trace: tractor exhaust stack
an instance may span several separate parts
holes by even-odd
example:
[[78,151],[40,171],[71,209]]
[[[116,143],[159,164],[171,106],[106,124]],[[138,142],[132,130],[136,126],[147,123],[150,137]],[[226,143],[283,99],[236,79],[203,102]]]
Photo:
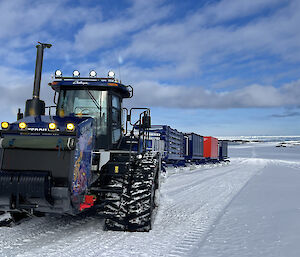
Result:
[[35,71],[35,75],[33,93],[33,98],[26,101],[25,112],[25,116],[31,116],[44,115],[45,113],[45,102],[39,99],[40,95],[40,87],[42,70],[43,58],[43,53],[45,48],[49,48],[53,45],[49,44],[37,42],[40,44],[36,45],[37,51],[36,62]]

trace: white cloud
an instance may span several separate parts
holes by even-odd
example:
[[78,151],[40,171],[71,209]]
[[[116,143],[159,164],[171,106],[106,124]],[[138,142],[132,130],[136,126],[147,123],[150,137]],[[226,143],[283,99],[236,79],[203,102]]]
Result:
[[174,86],[156,83],[152,81],[143,81],[138,83],[134,88],[135,95],[133,99],[135,105],[175,108],[226,108],[255,108],[259,107],[264,108],[288,106],[295,106],[299,105],[300,89],[300,80],[298,80],[284,85],[278,88],[271,86],[260,85],[256,84],[244,87],[244,88],[226,92],[222,92],[210,91],[201,86],[197,87]]
[[[156,62],[164,62],[176,65],[172,76],[183,77],[187,75],[186,71],[190,70],[193,72],[205,72],[206,65],[219,65],[227,62],[232,66],[234,61],[243,61],[243,63],[255,59],[265,60],[267,63],[269,57],[276,57],[285,62],[291,63],[300,61],[300,35],[298,32],[298,24],[300,24],[300,17],[298,14],[300,10],[300,3],[295,1],[288,4],[288,1],[268,1],[261,3],[264,1],[227,1],[223,0],[216,5],[209,6],[190,15],[173,22],[152,25],[151,27],[134,33],[130,45],[122,50],[121,54],[129,61],[142,60],[150,60]],[[266,15],[251,19],[246,24],[214,24],[209,17],[214,13],[218,21],[224,19],[229,20],[238,17],[242,17],[259,12],[262,6],[271,8],[280,4],[283,6]],[[227,10],[234,5],[233,2],[236,4],[235,8],[232,12]]]
[[24,64],[30,60],[34,59],[31,52],[32,47],[38,41],[55,43],[57,55],[61,58],[62,54],[66,52],[72,52],[73,44],[70,44],[70,36],[74,28],[82,23],[94,22],[102,16],[100,8],[96,6],[91,7],[81,6],[69,6],[70,0],[55,0],[51,1],[43,0],[38,1],[32,0],[15,0],[13,1],[0,1],[0,8],[1,12],[0,21],[1,26],[0,31],[0,41],[1,45],[0,54],[0,58],[4,59],[5,63],[11,67]]
[[[34,78],[34,74],[27,73],[19,69],[16,69],[0,66],[0,75],[1,79],[0,84],[0,90],[1,92],[0,97],[0,101],[1,119],[15,117],[18,108],[21,108],[24,112],[25,106],[25,101],[32,98],[32,94]],[[44,72],[42,76],[41,89],[41,99],[45,101],[47,105],[52,105],[53,91],[47,85],[48,81],[49,83],[50,74]]]
[[264,11],[272,9],[290,2],[290,0],[263,0],[265,1],[257,0],[251,0],[253,1],[245,0],[238,0],[240,1],[232,0],[223,0],[209,5],[201,9],[198,13],[200,15],[194,15],[192,18],[196,21],[201,24],[201,23],[206,24],[210,26],[213,24],[231,21],[235,19],[248,17],[255,14],[264,12]]
[[1,25],[0,34],[0,39],[22,35],[29,35],[33,33],[35,34],[42,31],[42,29],[48,31],[52,29],[63,29],[66,25],[73,26],[81,22],[93,22],[101,17],[101,12],[98,6],[89,7],[83,6],[69,6],[70,1],[66,0],[51,0],[53,1],[41,0],[37,1],[33,0],[15,0],[13,1],[0,1],[0,8],[1,12],[0,21]]
[[130,38],[130,33],[137,33],[141,29],[143,29],[150,24],[164,18],[169,13],[170,9],[169,7],[163,6],[159,0],[145,1],[138,1],[134,0],[131,8],[125,11],[121,11],[115,16],[108,20],[104,20],[94,23],[86,23],[84,27],[75,35],[75,48],[82,53],[87,53],[99,49],[99,48],[116,46],[121,42],[123,42]]

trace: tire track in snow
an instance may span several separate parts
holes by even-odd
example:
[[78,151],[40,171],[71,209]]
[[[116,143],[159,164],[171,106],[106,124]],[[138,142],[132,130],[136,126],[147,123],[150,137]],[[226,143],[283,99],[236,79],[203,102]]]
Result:
[[[197,225],[184,235],[185,238],[178,243],[167,256],[173,256],[171,257],[180,256],[188,256],[193,250],[196,247],[204,241],[209,232],[211,232],[215,228],[218,221],[224,214],[227,208],[235,197],[236,197],[248,183],[255,174],[265,167],[265,163],[269,161],[267,160],[265,161],[259,160],[257,161],[260,162],[260,166],[256,167],[251,171],[247,174],[241,179],[241,176],[240,179],[227,188],[231,189],[218,196],[214,199],[210,201],[210,206],[216,205],[218,207],[214,209],[214,213],[204,213],[208,211],[204,208],[200,208],[199,217],[200,225]],[[217,184],[225,182],[220,180],[218,178],[217,181],[213,181]],[[227,174],[221,178],[224,179],[229,176]],[[225,204],[220,205],[221,200]],[[234,180],[234,176],[229,177]]]
[[101,253],[99,253],[98,249],[99,244],[105,248],[103,249],[108,249],[112,247],[120,240],[126,236],[126,232],[122,232],[104,231],[104,219],[98,219],[87,227],[86,225],[79,230],[70,234],[63,234],[60,240],[47,245],[41,249],[37,249],[33,252],[34,251],[29,251],[29,253],[23,256],[32,256],[32,253],[36,253],[37,256],[57,256],[57,251],[61,254],[58,256],[101,256]]
[[[229,172],[235,171],[238,167],[242,167],[242,165],[247,161],[243,159],[233,166],[229,164],[228,166],[216,166],[215,168],[211,168],[197,169],[191,171],[187,171],[183,173],[179,173],[171,175],[168,181],[176,179],[178,175],[184,179],[185,176],[191,179],[184,181],[186,183],[182,183],[182,180],[180,180],[171,187],[168,188],[168,194],[176,193],[176,191],[179,191],[186,190],[188,186],[190,189],[191,187],[199,185],[199,183],[202,183],[214,178],[220,176]],[[222,167],[222,171],[218,170],[221,169]]]
[[276,165],[283,166],[285,166],[289,168],[295,169],[299,171],[300,171],[300,161],[294,161],[278,160],[269,160]]
[[35,217],[31,220],[24,221],[24,223],[7,228],[6,227],[0,228],[0,241],[1,239],[0,248],[0,255],[10,256],[13,255],[24,254],[24,250],[34,248],[38,244],[37,242],[47,241],[51,240],[55,241],[60,235],[63,231],[72,230],[85,224],[90,222],[94,219],[90,217],[85,217],[77,216],[75,217],[66,216],[62,217],[47,217],[39,218]]
[[[210,175],[208,172],[207,176],[206,176],[189,185],[188,186],[184,191],[185,192],[180,191],[176,194],[171,197],[176,198],[176,202],[172,205],[169,206],[170,209],[174,209],[178,208],[178,204],[179,206],[183,200],[184,202],[196,188],[202,187],[200,191],[207,191],[211,188],[209,187],[214,187],[216,182],[214,181],[219,177],[223,177],[221,176],[227,175],[231,173],[236,172],[236,170],[244,166],[245,160],[242,161],[237,165],[233,167],[228,167],[228,170],[225,171],[220,173],[220,171],[219,170],[217,174]],[[201,184],[206,183],[205,186]],[[205,202],[200,206],[202,207]],[[211,183],[210,180],[214,180]],[[201,201],[201,197],[199,200]]]

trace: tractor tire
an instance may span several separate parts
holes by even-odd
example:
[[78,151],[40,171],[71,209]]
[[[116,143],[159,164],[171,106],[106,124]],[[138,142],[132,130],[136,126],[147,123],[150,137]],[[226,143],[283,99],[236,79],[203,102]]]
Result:
[[19,224],[22,221],[30,217],[30,215],[26,212],[12,212],[10,213],[13,220],[15,224]]
[[130,231],[132,232],[137,231],[149,231],[151,230],[154,217],[154,210],[156,207],[156,194],[158,193],[159,183],[159,170],[160,168],[158,156],[153,156],[149,154],[145,154],[142,159],[136,161],[130,168],[128,172],[124,177],[122,182],[114,178],[113,183],[117,186],[122,186],[123,190],[121,195],[119,197],[113,196],[115,200],[106,205],[106,213],[108,217],[105,222],[105,226],[107,230]]

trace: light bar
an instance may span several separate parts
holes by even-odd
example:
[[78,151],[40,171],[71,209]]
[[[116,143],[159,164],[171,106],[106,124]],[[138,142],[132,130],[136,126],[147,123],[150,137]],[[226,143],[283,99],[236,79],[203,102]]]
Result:
[[20,130],[21,129],[25,129],[27,126],[28,125],[24,122],[20,122],[19,125]]
[[50,130],[55,130],[56,128],[56,124],[54,123],[49,123],[48,127],[49,127]]
[[2,122],[1,125],[2,130],[3,129],[7,129],[9,127],[9,123],[7,122]]
[[115,73],[113,71],[109,71],[108,73],[108,77],[111,78],[115,78]]
[[55,77],[62,77],[62,73],[61,70],[56,70],[55,73]]
[[97,75],[97,74],[95,70],[91,70],[89,73],[89,76],[92,77],[96,77]]
[[73,77],[79,77],[80,76],[80,72],[78,70],[74,70],[73,73]]
[[66,126],[67,130],[70,131],[74,131],[75,127],[76,126],[72,123],[68,123]]

